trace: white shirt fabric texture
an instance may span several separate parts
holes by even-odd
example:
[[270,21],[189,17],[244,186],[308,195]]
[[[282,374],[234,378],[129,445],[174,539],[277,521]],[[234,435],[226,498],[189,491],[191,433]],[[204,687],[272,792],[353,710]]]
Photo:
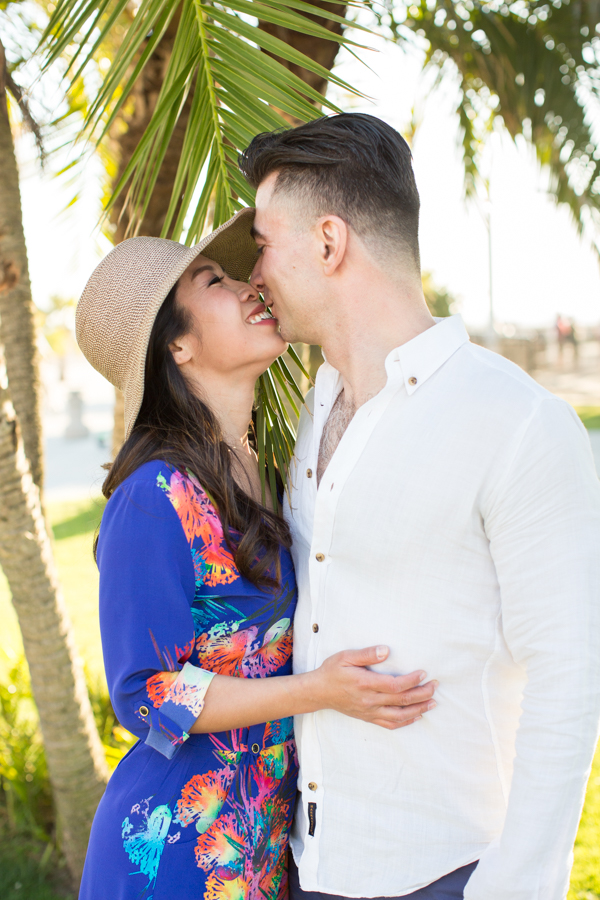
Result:
[[388,355],[386,388],[356,411],[317,488],[318,451],[323,427],[342,385],[339,373],[327,361],[320,369],[300,422],[285,513],[292,530],[299,599],[294,628],[294,673],[312,670],[337,651],[387,643],[392,653],[375,671],[398,674],[420,669],[439,681],[437,707],[409,726],[392,732],[327,709],[295,718],[301,797],[291,840],[302,889],[352,897],[401,896],[420,889],[463,865],[480,860],[465,889],[464,900],[563,900],[567,894],[574,842],[597,737],[600,712],[600,488],[587,435],[572,407],[546,391],[509,360],[471,343],[459,315],[444,319]]

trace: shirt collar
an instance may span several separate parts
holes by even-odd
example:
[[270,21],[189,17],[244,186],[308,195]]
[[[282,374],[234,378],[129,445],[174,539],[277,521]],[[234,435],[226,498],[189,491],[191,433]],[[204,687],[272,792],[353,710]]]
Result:
[[[408,395],[412,394],[452,356],[460,346],[469,341],[469,337],[461,317],[457,315],[435,319],[436,324],[409,341],[391,351],[386,358],[385,367],[390,382],[403,380]],[[340,379],[339,373],[327,361],[323,352],[325,362],[316,376],[323,389],[328,381],[332,393]]]
[[436,324],[391,352],[386,359],[386,369],[389,377],[395,365],[399,366],[407,393],[411,395],[426,381],[465,343],[470,340],[460,314],[447,317],[435,319]]

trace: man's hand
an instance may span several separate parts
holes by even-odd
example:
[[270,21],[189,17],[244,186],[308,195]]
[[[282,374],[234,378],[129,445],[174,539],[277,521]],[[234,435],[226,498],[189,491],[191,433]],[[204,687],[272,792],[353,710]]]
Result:
[[367,666],[375,665],[385,660],[389,654],[389,648],[384,645],[362,649],[342,651],[327,658],[317,670],[306,674],[313,682],[312,690],[315,702],[315,709],[329,708],[350,716],[393,730],[415,722],[428,710],[436,706],[432,698],[438,682],[434,680],[421,684],[426,675],[424,671],[416,671],[405,675],[393,676],[370,671]]

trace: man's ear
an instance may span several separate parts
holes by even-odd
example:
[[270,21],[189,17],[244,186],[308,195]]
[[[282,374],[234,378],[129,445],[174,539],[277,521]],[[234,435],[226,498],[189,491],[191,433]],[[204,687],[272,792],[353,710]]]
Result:
[[191,345],[185,335],[170,343],[168,348],[172,355],[175,362],[178,366],[182,366],[191,360],[193,356]]
[[332,275],[340,266],[345,256],[348,240],[348,225],[343,219],[337,216],[323,216],[316,222],[316,234],[319,245],[320,258],[324,275]]

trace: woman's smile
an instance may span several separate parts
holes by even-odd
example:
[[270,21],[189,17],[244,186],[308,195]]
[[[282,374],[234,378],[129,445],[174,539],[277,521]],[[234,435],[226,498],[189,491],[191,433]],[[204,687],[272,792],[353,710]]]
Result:
[[269,309],[262,304],[261,304],[247,317],[246,322],[252,325],[267,323],[272,322],[277,324],[277,321],[271,313]]

